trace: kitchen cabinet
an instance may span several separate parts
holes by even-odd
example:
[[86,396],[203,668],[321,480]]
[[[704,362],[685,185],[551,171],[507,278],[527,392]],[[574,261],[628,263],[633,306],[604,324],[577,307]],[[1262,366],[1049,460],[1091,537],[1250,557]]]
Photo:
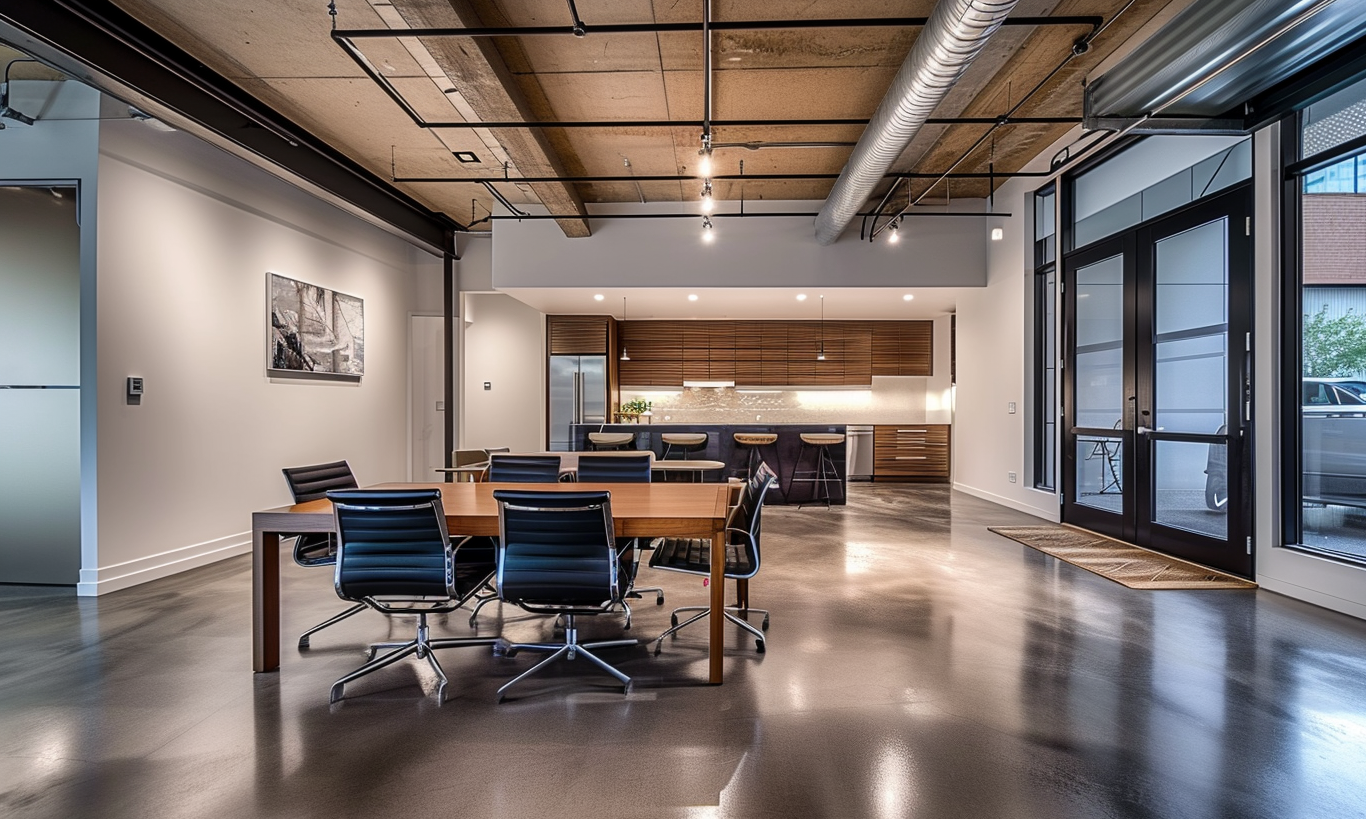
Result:
[[904,424],[900,425],[875,425],[874,430],[874,479],[919,480],[930,482],[948,482],[950,475],[950,424]]

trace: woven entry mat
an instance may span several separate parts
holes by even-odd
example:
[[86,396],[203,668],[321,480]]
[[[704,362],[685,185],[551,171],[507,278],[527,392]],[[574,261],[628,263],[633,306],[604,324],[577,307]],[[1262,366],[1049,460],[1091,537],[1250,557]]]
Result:
[[1134,589],[1162,590],[1221,589],[1256,589],[1258,584],[1239,577],[1088,532],[1063,526],[1005,526],[987,528],[993,532]]

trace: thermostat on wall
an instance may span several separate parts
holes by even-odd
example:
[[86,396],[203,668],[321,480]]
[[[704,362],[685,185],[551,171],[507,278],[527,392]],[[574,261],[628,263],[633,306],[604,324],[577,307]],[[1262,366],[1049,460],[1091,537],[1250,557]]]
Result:
[[144,391],[143,377],[127,377],[127,395],[130,397],[141,396]]

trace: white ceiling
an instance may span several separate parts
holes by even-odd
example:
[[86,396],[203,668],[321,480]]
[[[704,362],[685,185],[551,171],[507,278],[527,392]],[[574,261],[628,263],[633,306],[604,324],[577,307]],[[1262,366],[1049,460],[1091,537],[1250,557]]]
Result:
[[[511,288],[501,291],[546,314],[610,314],[621,320],[625,296],[628,319],[817,319],[821,316],[820,296],[825,295],[825,319],[931,319],[955,312],[958,300],[968,288],[836,288],[814,289],[786,288],[722,288],[700,289],[664,288]],[[808,295],[805,301],[796,300],[799,292]],[[594,300],[594,294],[604,295],[603,301]],[[688,300],[690,294],[699,296],[696,301]],[[903,300],[908,293],[913,300]]]

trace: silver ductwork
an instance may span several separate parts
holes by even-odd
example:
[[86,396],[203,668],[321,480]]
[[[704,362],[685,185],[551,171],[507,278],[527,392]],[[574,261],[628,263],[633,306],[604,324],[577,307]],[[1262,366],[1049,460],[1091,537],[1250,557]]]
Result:
[[1018,0],[940,0],[850,156],[816,219],[816,239],[822,246],[834,243],[866,202],[880,181],[1018,2]]

